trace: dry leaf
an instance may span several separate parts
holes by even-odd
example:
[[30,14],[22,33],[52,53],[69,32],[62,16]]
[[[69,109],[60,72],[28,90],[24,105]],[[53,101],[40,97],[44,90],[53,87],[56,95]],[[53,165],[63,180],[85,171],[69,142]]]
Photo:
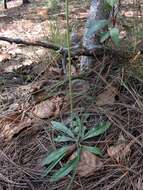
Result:
[[[88,176],[92,174],[93,174],[93,172],[102,167],[103,163],[100,158],[93,154],[89,152],[85,151],[84,150],[81,154],[81,159],[78,165],[77,172],[79,176],[84,177]],[[74,159],[76,155],[76,153],[75,153],[71,155],[70,160]]]
[[[30,92],[33,93],[40,90],[41,89],[48,84],[48,81],[46,80],[42,80],[34,83],[33,82],[31,86],[31,84],[29,85],[30,89]],[[28,85],[27,84],[27,86],[28,86]]]
[[47,6],[46,8],[37,8],[37,14],[39,15],[47,18],[48,14],[49,10],[48,12]]
[[50,73],[54,75],[61,75],[61,69],[60,68],[51,66],[49,69]]
[[34,114],[40,118],[45,119],[43,118],[48,118],[54,116],[58,116],[62,107],[64,99],[65,98],[61,97],[57,96],[58,97],[55,97],[49,100],[44,101],[36,105],[33,111]]
[[131,150],[130,151],[130,146],[125,144],[120,144],[113,146],[109,147],[107,151],[109,156],[114,159],[118,162],[124,160],[128,154],[129,154]]
[[96,100],[96,104],[99,106],[101,106],[109,104],[113,104],[115,100],[115,97],[118,93],[117,89],[113,87],[109,86],[111,87],[109,87],[102,92],[102,93],[97,96]]
[[40,121],[40,120],[33,118],[35,119],[28,118],[30,117],[24,117],[23,119],[23,114],[20,114],[20,116],[18,113],[14,114],[9,115],[3,119],[0,120],[0,139],[5,140],[3,141],[8,142],[10,141],[20,133],[27,129],[31,128],[32,125],[32,133],[29,134],[31,134],[41,126]]
[[7,53],[1,52],[0,55],[0,62],[8,60],[11,58],[11,55]]
[[107,151],[108,155],[113,159],[114,159],[118,162],[125,159],[128,154],[129,154],[131,150],[130,148],[130,144],[127,144],[123,135],[121,134],[120,134],[116,145],[112,146],[109,147]]
[[1,139],[5,139],[5,141],[11,141],[12,138],[22,130],[32,125],[32,123],[31,119],[27,117],[22,120],[20,120],[20,117],[12,115],[10,119],[9,117],[1,120],[0,125],[0,129],[1,129],[0,133],[0,137]]

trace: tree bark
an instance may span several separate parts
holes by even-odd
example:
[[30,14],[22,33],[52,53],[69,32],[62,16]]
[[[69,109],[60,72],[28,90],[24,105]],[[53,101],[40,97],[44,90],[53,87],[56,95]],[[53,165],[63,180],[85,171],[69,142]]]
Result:
[[[7,9],[7,4],[8,0],[3,0],[4,8],[5,9]],[[31,2],[28,0],[23,0],[23,2],[22,0],[23,4],[27,4]]]
[[[94,20],[97,21],[104,19],[108,20],[110,15],[110,12],[105,11],[103,6],[104,0],[91,0],[91,4],[89,14],[85,28],[85,31],[83,39],[83,47],[88,50],[91,51],[93,50],[93,46],[94,48],[94,52],[97,46],[99,48],[101,46],[99,38],[95,35],[97,34],[95,32],[92,36],[88,36],[87,33],[88,33],[90,29],[87,24]],[[81,67],[81,71],[87,69],[95,63],[95,59],[92,57],[83,56],[81,59],[80,65]]]
[[3,1],[4,5],[4,9],[7,9],[7,0],[5,0]]
[[23,4],[26,4],[30,3],[29,0],[23,0]]
[[[88,50],[89,49],[80,48],[74,49],[76,48],[71,48],[71,55],[72,57],[79,56],[85,56],[89,58],[90,57],[95,57],[95,53],[98,58],[99,55],[99,57],[103,55],[103,50],[104,52],[104,54],[107,55],[119,56],[120,57],[125,58],[132,55],[134,53],[131,51],[120,51],[115,49],[103,47],[101,46],[102,47],[98,47],[92,51]],[[21,44],[28,46],[34,46],[41,47],[54,50],[54,51],[58,51],[61,55],[66,55],[67,57],[67,52],[68,52],[67,48],[61,47],[57,45],[48,42],[36,41],[28,41],[18,38],[12,38],[1,36],[0,37],[0,41],[5,41],[10,43]],[[143,54],[143,50],[138,50],[142,53],[140,54]]]

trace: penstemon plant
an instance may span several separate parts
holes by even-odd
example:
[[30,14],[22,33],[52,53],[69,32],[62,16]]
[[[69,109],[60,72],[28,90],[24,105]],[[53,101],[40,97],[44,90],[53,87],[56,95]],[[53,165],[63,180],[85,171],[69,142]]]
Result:
[[96,137],[102,134],[111,126],[109,122],[100,122],[93,127],[89,129],[86,128],[83,124],[78,116],[76,116],[72,127],[68,127],[62,123],[61,122],[53,121],[51,122],[52,126],[53,129],[59,132],[59,134],[54,138],[54,142],[57,143],[64,143],[64,145],[60,148],[51,152],[47,156],[43,161],[43,166],[46,166],[45,173],[44,171],[44,176],[46,176],[50,173],[51,175],[53,169],[57,166],[64,157],[66,157],[69,152],[71,145],[75,145],[76,149],[75,151],[76,153],[76,157],[72,160],[68,161],[57,171],[53,174],[52,173],[51,181],[57,181],[64,177],[73,171],[77,168],[77,165],[80,160],[80,157],[81,151],[87,151],[92,153],[98,156],[102,156],[103,154],[101,149],[95,146],[89,146],[85,145],[87,140],[92,139],[90,138]]

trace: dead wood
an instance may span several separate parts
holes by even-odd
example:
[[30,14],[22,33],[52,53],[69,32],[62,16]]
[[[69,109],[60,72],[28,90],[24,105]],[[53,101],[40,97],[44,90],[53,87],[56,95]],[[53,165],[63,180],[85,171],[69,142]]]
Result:
[[[121,58],[130,58],[133,53],[134,52],[127,51],[123,51],[115,49],[109,48],[102,46],[100,47],[96,47],[96,49],[88,50],[90,49],[80,48],[75,50],[74,48],[71,48],[71,53],[72,57],[79,56],[88,56],[97,57],[105,55],[110,55],[117,56]],[[23,40],[19,38],[12,38],[0,36],[0,40],[2,41],[6,41],[12,44],[13,43],[18,44],[22,44],[28,46],[36,46],[45,48],[50,49],[56,51],[61,54],[64,55],[68,55],[67,52],[68,52],[67,48],[56,45],[48,42],[36,41],[29,41]]]

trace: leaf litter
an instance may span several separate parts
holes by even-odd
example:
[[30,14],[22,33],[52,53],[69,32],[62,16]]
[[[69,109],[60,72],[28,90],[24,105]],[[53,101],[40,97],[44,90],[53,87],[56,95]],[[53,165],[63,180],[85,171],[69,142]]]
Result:
[[[97,170],[101,168],[103,166],[103,162],[102,162],[101,158],[95,155],[94,154],[87,151],[82,151],[81,156],[80,154],[80,159],[77,169],[77,174],[81,177],[86,177],[91,175],[95,172],[99,172]],[[70,157],[69,159],[72,160],[75,158],[76,154],[77,153],[73,153]]]
[[116,144],[112,146],[110,146],[107,150],[108,155],[113,159],[117,161],[118,163],[121,162],[127,158],[127,155],[128,157],[131,151],[131,148],[129,143],[126,143],[126,141],[123,135],[120,134],[120,135]]
[[[1,101],[0,122],[0,129],[3,130],[0,137],[7,139],[9,143],[5,145],[1,143],[1,156],[0,160],[2,184],[2,188],[6,189],[9,185],[9,180],[15,183],[15,189],[29,188],[33,189],[37,189],[37,180],[39,189],[47,188],[63,190],[63,188],[68,182],[68,178],[54,184],[49,184],[48,177],[42,181],[40,177],[43,171],[41,168],[41,161],[52,143],[52,134],[48,131],[49,127],[47,118],[56,117],[64,119],[68,113],[61,112],[63,104],[67,106],[62,98],[54,95],[46,100],[39,101],[36,105],[31,100],[31,94],[37,90],[44,88],[47,84],[42,85],[38,84],[36,80],[43,80],[43,75],[40,79],[36,74],[31,84],[35,85],[33,88],[23,80],[20,86],[18,86],[20,93],[16,91],[18,83],[10,83],[16,77],[10,75],[11,79],[8,79],[9,75],[6,75],[0,89],[1,95],[4,99],[3,89],[7,94],[8,102],[12,92],[14,95],[9,103],[5,104],[5,101]],[[142,160],[141,148],[137,142],[143,140],[137,137],[142,133],[141,125],[142,119],[142,112],[135,104],[132,110],[130,100],[134,102],[134,98],[129,91],[121,86],[122,90],[122,95],[128,97],[119,105],[115,105],[115,96],[119,93],[117,89],[113,87],[102,87],[102,82],[100,80],[98,88],[103,91],[96,96],[96,105],[98,106],[111,105],[114,111],[114,116],[110,118],[113,123],[117,123],[118,127],[113,125],[112,132],[106,136],[107,140],[103,137],[97,141],[99,141],[110,159],[102,158],[107,162],[104,166],[102,159],[89,152],[83,152],[81,156],[81,160],[77,169],[78,175],[81,177],[87,177],[86,180],[81,178],[81,187],[77,178],[73,188],[79,190],[83,185],[85,189],[95,189],[100,190],[101,188],[106,189],[110,189],[110,184],[113,184],[112,189],[118,190],[121,186],[125,189],[133,189],[133,185],[129,180],[138,181],[134,184],[140,189],[142,184]],[[6,27],[4,26],[3,32],[11,37],[15,37],[20,34],[22,37],[38,39],[43,36],[42,29],[39,29],[40,25],[35,26],[34,22],[26,20],[22,20],[22,22],[18,21],[11,23],[6,22]],[[91,114],[86,124],[90,127],[96,123],[95,114],[98,118],[107,119],[108,115],[102,111],[97,109],[91,110],[89,105],[95,106],[94,102],[88,102],[85,96],[82,101],[78,100],[78,106],[74,108],[75,111],[88,112]],[[122,176],[123,174],[116,165],[112,162],[113,168],[111,166],[111,160],[115,160],[117,163],[127,158],[125,165],[135,171],[129,176]],[[81,92],[91,94],[90,84],[95,84],[97,78],[91,74],[87,82],[83,82],[78,81]],[[134,83],[130,77],[126,82],[132,85],[132,89],[134,88],[137,94],[142,95],[142,82],[137,80]],[[136,138],[136,143],[132,144],[133,151],[131,153],[131,146],[125,141],[119,141],[119,135],[121,131],[129,138]],[[49,79],[52,84],[57,82],[54,77],[61,71],[51,68],[52,72],[54,72],[53,77]],[[17,102],[22,105],[20,115],[16,113],[14,108],[20,107],[14,103]],[[7,56],[1,61],[6,65],[8,60],[12,58]],[[21,51],[13,50],[13,56],[19,56],[17,52],[22,53]],[[26,13],[25,17],[30,18],[25,11],[20,9],[21,14]],[[75,68],[73,68],[73,73],[76,77],[77,75]],[[41,16],[48,13],[40,12],[40,18]],[[35,116],[31,112],[35,109],[36,111]],[[78,84],[74,91],[78,92]],[[87,13],[83,14],[83,18],[86,18]],[[11,92],[7,93],[10,85]],[[30,110],[25,105],[28,103]],[[5,44],[7,48],[11,47],[7,44]],[[44,21],[41,25],[46,25]],[[9,25],[9,30],[4,30],[8,27]],[[37,33],[41,31],[41,36]],[[36,57],[34,53],[28,55],[32,55]],[[44,98],[49,94],[44,94]],[[4,54],[7,50],[4,48]],[[19,29],[18,33],[15,29]],[[13,110],[9,110],[10,106]],[[120,187],[118,182],[120,179]],[[5,74],[2,69],[2,74]],[[37,130],[34,134],[34,129]],[[108,146],[108,143],[113,145]],[[33,73],[31,69],[31,76]],[[141,159],[134,159],[140,157]],[[25,51],[31,50],[30,48]],[[28,30],[25,33],[24,30]],[[38,119],[34,117],[40,117]],[[8,114],[10,111],[11,115]],[[84,106],[88,104],[85,108]],[[79,110],[79,105],[81,106]]]

